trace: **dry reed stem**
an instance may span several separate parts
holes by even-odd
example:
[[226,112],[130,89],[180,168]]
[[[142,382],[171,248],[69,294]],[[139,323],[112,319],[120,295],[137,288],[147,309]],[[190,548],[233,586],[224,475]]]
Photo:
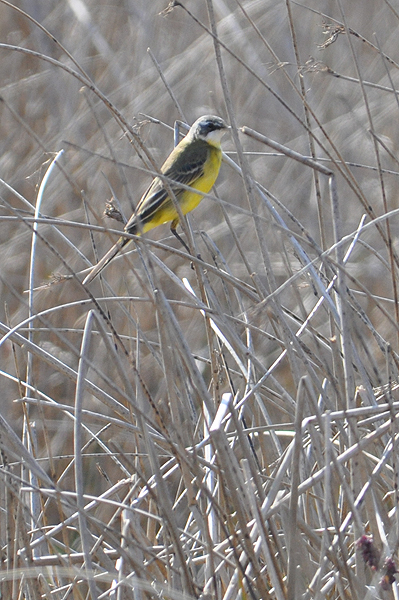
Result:
[[[0,93],[1,287],[4,310],[0,315],[1,396],[0,441],[3,465],[0,472],[1,595],[11,599],[101,598],[146,600],[158,596],[179,600],[397,598],[395,578],[399,542],[397,506],[398,370],[399,365],[397,280],[398,74],[397,12],[386,0],[365,3],[362,14],[350,3],[300,5],[296,2],[213,0],[172,2],[165,15],[165,0],[107,3],[85,0],[80,6],[61,0],[43,15],[40,1],[31,16],[1,0],[0,41],[2,84]],[[140,239],[131,235],[133,250],[117,258],[89,290],[80,285],[85,269],[110,246],[121,231],[100,216],[111,194],[120,215],[128,215],[173,144],[173,124],[184,117],[190,123],[207,112],[221,115],[233,125],[217,186],[182,225],[195,257],[175,246],[164,227]],[[323,44],[322,25],[330,38]]]

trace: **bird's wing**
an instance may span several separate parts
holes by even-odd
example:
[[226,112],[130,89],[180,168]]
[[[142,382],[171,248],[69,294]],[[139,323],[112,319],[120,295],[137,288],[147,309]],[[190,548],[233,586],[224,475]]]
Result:
[[161,168],[161,173],[168,177],[170,180],[187,185],[193,184],[203,173],[205,164],[209,156],[210,148],[208,143],[202,140],[196,140],[179,149],[180,144],[174,150]]
[[[161,168],[161,173],[168,178],[168,185],[178,199],[184,190],[179,184],[191,186],[204,173],[204,166],[209,156],[209,145],[202,140],[197,140],[185,146],[181,143],[174,149],[164,164]],[[161,205],[166,202],[172,202],[164,180],[157,176],[142,197],[136,208],[136,210],[125,226],[125,230],[128,231],[135,229],[137,225],[138,216],[143,224],[152,217],[152,216]]]

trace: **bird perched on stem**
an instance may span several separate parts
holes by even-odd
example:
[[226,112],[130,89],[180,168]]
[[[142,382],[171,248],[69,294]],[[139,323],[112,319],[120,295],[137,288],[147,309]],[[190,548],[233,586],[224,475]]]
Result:
[[[144,194],[139,202],[135,211],[125,226],[125,233],[140,235],[164,223],[171,222],[170,230],[188,250],[187,246],[178,234],[176,229],[179,223],[179,214],[176,208],[177,201],[183,216],[194,209],[200,202],[204,194],[208,193],[213,186],[219,173],[222,158],[221,139],[228,127],[221,117],[206,115],[197,119],[190,129],[188,133],[173,150],[160,169],[162,176],[157,176]],[[121,237],[116,243],[94,267],[83,281],[84,286],[91,282],[124,246],[128,244],[131,240]],[[190,190],[184,188],[179,185],[190,186]]]

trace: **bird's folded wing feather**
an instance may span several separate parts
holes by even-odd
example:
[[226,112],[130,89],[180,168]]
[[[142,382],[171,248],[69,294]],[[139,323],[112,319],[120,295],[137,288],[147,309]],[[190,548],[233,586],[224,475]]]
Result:
[[[178,199],[184,190],[179,184],[190,186],[202,176],[204,171],[204,166],[209,155],[209,145],[205,142],[199,140],[192,143],[190,148],[173,156],[178,147],[164,164],[161,169],[162,174],[167,178],[167,185]],[[165,180],[157,176],[142,197],[136,208],[136,210],[125,226],[126,231],[137,223],[137,217],[138,215],[143,223],[150,219],[162,203],[170,199],[168,190],[165,186]]]

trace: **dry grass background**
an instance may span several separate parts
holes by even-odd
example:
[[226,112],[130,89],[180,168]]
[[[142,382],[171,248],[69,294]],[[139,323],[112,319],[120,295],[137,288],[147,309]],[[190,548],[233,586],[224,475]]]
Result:
[[[0,477],[1,595],[5,599],[132,598],[298,599],[399,597],[393,578],[398,547],[397,429],[395,385],[399,364],[398,248],[398,169],[399,9],[393,1],[187,0],[167,13],[167,0],[59,0],[54,3],[26,0],[16,7],[0,1],[0,171],[1,393],[0,436],[3,464]],[[188,218],[194,246],[205,262],[191,260],[163,226],[111,264],[87,290],[80,285],[84,271],[115,242],[120,223],[101,217],[105,204],[113,194],[127,218],[152,177],[142,153],[150,152],[159,166],[173,147],[173,125],[177,118],[189,123],[206,113],[219,114],[234,126],[233,135],[223,143],[227,155],[215,191]],[[244,125],[298,153],[297,159],[241,132]],[[317,166],[303,159],[313,155]]]

